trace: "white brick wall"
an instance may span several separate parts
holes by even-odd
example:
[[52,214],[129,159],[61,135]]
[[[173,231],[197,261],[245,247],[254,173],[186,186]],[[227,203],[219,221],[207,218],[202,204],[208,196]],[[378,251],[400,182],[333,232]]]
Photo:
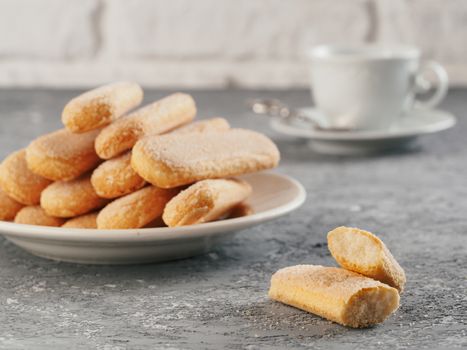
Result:
[[446,66],[455,85],[467,85],[467,0],[195,0],[0,0],[0,86],[86,86],[119,79],[130,79],[138,81],[147,86],[164,87],[199,87],[220,88],[228,86],[257,87],[301,87],[307,85],[307,71],[303,51],[307,46],[329,42],[373,42],[406,43],[419,45],[429,58],[437,59]]
[[67,1],[57,0],[38,1],[24,0],[0,0],[0,58],[2,63],[6,61],[13,61],[17,59],[24,59],[31,62],[48,60],[53,61],[65,61],[90,58],[98,48],[98,39],[95,35],[94,20],[94,15],[98,6],[98,2],[91,0],[72,1],[73,6],[69,6]]

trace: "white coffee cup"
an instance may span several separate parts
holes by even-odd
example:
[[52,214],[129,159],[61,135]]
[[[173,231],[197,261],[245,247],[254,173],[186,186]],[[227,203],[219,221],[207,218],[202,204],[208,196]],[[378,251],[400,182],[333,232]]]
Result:
[[[327,127],[369,130],[389,128],[394,121],[414,108],[433,108],[445,97],[448,87],[448,79],[447,74],[443,67],[434,61],[421,62],[419,49],[412,47],[392,46],[339,46],[327,45],[312,48],[307,52],[310,62],[312,94],[317,108],[323,115]],[[428,90],[430,84],[422,77],[427,70],[431,70],[435,75],[438,81],[434,94],[428,101],[417,101],[414,96],[421,90]]]

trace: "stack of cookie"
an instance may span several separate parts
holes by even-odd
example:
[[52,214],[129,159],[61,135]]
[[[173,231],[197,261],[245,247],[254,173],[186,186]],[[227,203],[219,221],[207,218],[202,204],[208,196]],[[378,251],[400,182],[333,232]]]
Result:
[[72,99],[64,108],[62,118],[65,128],[40,137],[32,142],[29,146],[10,155],[0,164],[0,220],[14,220],[16,223],[79,228],[121,229],[162,226],[166,225],[170,227],[208,222],[231,215],[236,216],[249,214],[249,209],[244,203],[253,190],[247,182],[231,177],[275,167],[279,160],[279,153],[273,142],[264,135],[248,130],[231,128],[224,118],[216,118],[194,122],[196,106],[192,96],[181,93],[176,93],[135,110],[143,100],[143,92],[140,86],[134,83],[121,82],[99,87]]

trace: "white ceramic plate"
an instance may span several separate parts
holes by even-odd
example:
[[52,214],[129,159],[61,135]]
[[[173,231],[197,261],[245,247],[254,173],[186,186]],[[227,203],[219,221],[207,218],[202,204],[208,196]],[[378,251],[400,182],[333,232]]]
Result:
[[63,261],[88,264],[124,264],[158,262],[189,257],[207,252],[215,245],[222,242],[237,231],[248,228],[284,215],[299,207],[304,201],[306,197],[305,189],[299,182],[287,176],[273,173],[263,172],[241,177],[252,185],[253,192],[247,203],[254,209],[254,214],[244,217],[176,228],[154,228],[119,230],[72,229],[18,224],[0,221],[0,233],[13,243],[35,255],[46,258]]
[[[298,121],[289,123],[281,119],[271,119],[271,127],[276,131],[283,134],[310,140],[310,146],[315,150],[322,153],[335,154],[349,154],[372,153],[403,146],[411,142],[418,136],[437,132],[451,128],[456,124],[456,118],[451,114],[445,111],[437,110],[427,110],[415,109],[395,122],[393,126],[387,130],[336,132],[317,130],[309,127],[308,125]],[[324,118],[320,112],[313,108],[302,108],[301,111],[318,121]]]

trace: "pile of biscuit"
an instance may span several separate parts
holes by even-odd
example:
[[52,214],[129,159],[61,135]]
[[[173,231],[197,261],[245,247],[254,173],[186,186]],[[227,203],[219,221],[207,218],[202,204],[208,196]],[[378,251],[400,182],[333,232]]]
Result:
[[406,274],[382,241],[370,232],[356,228],[342,226],[330,231],[327,237],[329,250],[341,268],[316,265],[299,265],[287,267],[279,270],[272,276],[269,297],[274,300],[305,310],[346,326],[357,328],[368,327],[382,322],[399,308],[399,294],[403,291],[406,281]]
[[230,216],[248,215],[250,208],[244,204],[252,190],[248,183],[231,177],[275,167],[279,161],[279,152],[273,142],[262,134],[249,130],[231,128],[224,118],[216,118],[192,122],[196,114],[196,106],[192,96],[182,93],[176,93],[137,109],[143,98],[143,91],[137,83],[118,82],[89,91],[71,100],[64,108],[62,115],[64,128],[37,138],[26,148],[9,155],[0,165],[0,219],[24,224],[78,228],[119,229],[166,226],[172,227],[207,222]]

